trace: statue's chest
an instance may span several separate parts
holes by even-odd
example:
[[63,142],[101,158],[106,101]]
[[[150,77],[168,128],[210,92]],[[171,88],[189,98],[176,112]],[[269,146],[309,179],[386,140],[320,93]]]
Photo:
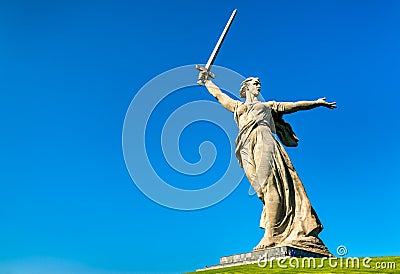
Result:
[[268,116],[269,110],[268,106],[264,104],[260,103],[256,103],[254,104],[243,104],[238,107],[237,112],[238,117],[239,127],[244,125],[252,121],[259,121],[264,119]]

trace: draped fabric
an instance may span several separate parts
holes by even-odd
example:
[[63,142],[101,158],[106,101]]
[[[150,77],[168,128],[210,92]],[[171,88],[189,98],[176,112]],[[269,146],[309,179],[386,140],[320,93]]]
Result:
[[298,140],[291,127],[282,118],[283,111],[277,102],[269,102],[265,103],[259,102],[248,104],[237,101],[234,113],[234,118],[239,128],[239,132],[236,141],[236,153],[240,166],[244,168],[247,177],[263,204],[263,208],[260,220],[260,227],[271,232],[269,241],[275,246],[287,245],[325,254],[330,257],[330,253],[318,236],[323,227],[317,215],[311,205],[302,183],[283,146],[272,134],[276,132],[283,144],[290,146],[296,146]]

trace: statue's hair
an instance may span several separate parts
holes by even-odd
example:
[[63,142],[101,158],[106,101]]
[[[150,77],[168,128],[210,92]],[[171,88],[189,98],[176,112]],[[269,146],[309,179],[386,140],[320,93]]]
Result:
[[256,80],[260,81],[261,80],[257,77],[249,77],[245,79],[241,84],[240,92],[240,96],[241,98],[245,98],[246,96],[246,91],[249,85],[249,82]]

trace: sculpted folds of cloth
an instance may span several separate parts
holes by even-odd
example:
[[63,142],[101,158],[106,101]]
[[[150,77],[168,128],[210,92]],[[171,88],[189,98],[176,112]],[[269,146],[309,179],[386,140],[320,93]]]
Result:
[[[265,230],[263,238],[254,249],[259,250],[270,247],[283,246],[291,246],[330,256],[332,255],[318,236],[323,227],[316,213],[311,205],[303,185],[283,146],[297,146],[298,139],[294,133],[290,125],[283,120],[283,115],[302,110],[306,110],[321,106],[332,109],[336,107],[336,103],[327,103],[324,97],[314,101],[284,102],[260,102],[257,97],[261,88],[261,84],[258,78],[251,77],[242,82],[240,95],[246,102],[235,100],[223,93],[205,74],[198,77],[203,80],[208,91],[228,110],[232,112],[239,131],[236,141],[236,155],[240,165],[244,170],[249,181],[263,204],[263,208],[260,220],[260,227]],[[281,142],[274,137],[275,132]]]

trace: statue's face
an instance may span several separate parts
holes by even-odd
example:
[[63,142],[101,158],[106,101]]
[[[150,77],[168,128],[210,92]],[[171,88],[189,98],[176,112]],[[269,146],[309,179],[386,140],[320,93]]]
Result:
[[259,80],[259,79],[256,78],[251,81],[250,82],[248,86],[248,91],[252,94],[257,97],[259,95],[261,88],[261,84]]

